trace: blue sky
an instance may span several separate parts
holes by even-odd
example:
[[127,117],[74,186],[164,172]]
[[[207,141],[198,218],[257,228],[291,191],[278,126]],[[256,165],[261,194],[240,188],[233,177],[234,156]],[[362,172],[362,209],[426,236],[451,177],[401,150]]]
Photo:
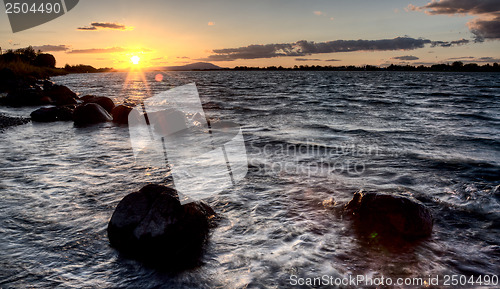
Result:
[[[5,11],[1,9],[0,30],[0,47],[5,50],[32,45],[55,55],[59,65],[84,63],[96,66],[127,67],[132,55],[139,55],[143,66],[156,66],[179,65],[200,61],[209,61],[221,66],[232,67],[239,65],[257,66],[280,65],[286,66],[301,65],[386,65],[390,63],[405,64],[427,64],[457,61],[500,62],[500,28],[500,0],[441,0],[433,4],[429,1],[413,0],[402,1],[390,0],[375,1],[357,0],[323,0],[301,1],[296,0],[216,1],[176,1],[84,0],[65,15],[43,25],[17,33],[12,33]],[[405,47],[398,44],[403,37],[409,44]],[[413,39],[417,45],[410,44]]]

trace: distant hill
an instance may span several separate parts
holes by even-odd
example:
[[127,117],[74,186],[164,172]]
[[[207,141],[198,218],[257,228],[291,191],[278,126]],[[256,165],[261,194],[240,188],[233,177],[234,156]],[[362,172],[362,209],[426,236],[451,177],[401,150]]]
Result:
[[187,64],[189,65],[177,66],[172,66],[158,67],[157,69],[161,70],[178,71],[202,70],[214,70],[223,69],[223,68],[218,66],[211,63],[201,62],[196,62],[198,63]]

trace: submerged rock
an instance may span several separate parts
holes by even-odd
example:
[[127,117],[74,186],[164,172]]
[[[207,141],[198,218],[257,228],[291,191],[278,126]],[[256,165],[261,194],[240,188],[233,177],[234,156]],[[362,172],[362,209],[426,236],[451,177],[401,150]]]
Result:
[[34,111],[30,114],[32,121],[37,122],[52,122],[57,121],[58,109],[57,107],[52,107],[48,108],[40,108]]
[[8,116],[1,113],[0,114],[0,132],[3,132],[4,129],[11,126],[15,126],[24,124],[29,122],[31,120],[30,119],[19,117]]
[[110,98],[101,96],[85,95],[87,96],[84,96],[80,99],[85,103],[94,103],[98,104],[104,108],[110,114],[115,106],[114,102]]
[[397,194],[379,193],[370,192],[364,193],[360,191],[355,193],[352,200],[344,206],[344,212],[348,215],[353,217],[355,222],[355,226],[362,231],[373,234],[399,234],[404,237],[413,238],[425,237],[431,235],[433,224],[433,219],[431,211],[422,203],[412,197]]
[[99,105],[95,103],[86,103],[88,104],[83,104],[79,106],[74,110],[73,117],[74,123],[78,126],[82,126],[99,123],[110,121],[113,119],[106,110]]
[[63,85],[49,85],[45,86],[44,84],[44,96],[49,98],[57,105],[66,105],[77,104],[77,95],[67,87]]
[[24,87],[17,88],[8,93],[6,97],[2,99],[1,104],[14,107],[33,106],[43,104],[42,99],[44,97],[43,92],[41,88],[37,86],[22,86]]
[[37,122],[46,122],[63,121],[67,121],[72,120],[74,107],[70,106],[62,106],[60,107],[51,107],[45,108],[47,107],[40,108],[34,111],[30,114],[32,121]]
[[132,107],[124,105],[117,105],[111,112],[111,114],[113,118],[113,122],[121,124],[128,124],[128,118],[129,114],[132,110]]
[[140,191],[129,194],[121,200],[114,212],[108,225],[108,235],[111,245],[126,255],[156,266],[177,270],[193,267],[199,264],[204,245],[208,237],[211,218],[216,214],[209,206],[201,202],[194,202],[183,205],[180,204],[176,190],[163,186],[151,184],[143,187]]

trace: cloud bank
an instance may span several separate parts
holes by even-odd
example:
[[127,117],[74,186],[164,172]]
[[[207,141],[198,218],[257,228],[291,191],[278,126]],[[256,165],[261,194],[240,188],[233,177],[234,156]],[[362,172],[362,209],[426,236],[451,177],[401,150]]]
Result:
[[53,52],[66,51],[70,49],[68,46],[64,45],[43,45],[39,46],[33,46],[33,49],[36,51],[41,50],[39,51],[46,52]]
[[431,47],[437,47],[435,46],[446,47],[450,47],[456,45],[458,46],[470,43],[470,40],[464,39],[463,38],[459,40],[449,41],[432,41],[431,43]]
[[77,30],[89,31],[93,31],[103,29],[123,30],[133,30],[133,27],[128,27],[125,25],[119,23],[103,22],[93,22],[89,25],[91,26],[78,27]]
[[467,24],[471,32],[475,35],[476,41],[483,41],[486,39],[500,39],[500,0],[441,0],[439,1],[433,1],[423,6],[418,7],[410,4],[408,8],[415,11],[425,11],[425,13],[432,15],[446,14],[447,15],[453,15],[457,14],[462,15],[474,15],[478,17],[467,23]]
[[321,59],[317,59],[305,58],[295,58],[296,61],[322,61]]
[[412,50],[422,48],[426,45],[446,47],[468,43],[470,41],[463,39],[449,42],[445,41],[433,41],[421,38],[416,39],[409,37],[398,37],[391,39],[369,40],[338,40],[323,42],[318,42],[302,40],[292,43],[270,44],[255,44],[247,46],[235,48],[226,48],[213,50],[213,54],[200,60],[209,61],[233,61],[239,59],[248,59],[269,58],[289,56],[300,57],[316,54],[345,52],[368,51]]
[[83,54],[88,53],[86,54],[101,53],[108,53],[123,52],[127,50],[121,47],[112,47],[110,48],[101,48],[81,49],[77,49],[69,51],[66,53],[77,54]]
[[392,59],[403,60],[408,61],[417,60],[420,58],[415,56],[409,55],[406,56],[402,56],[392,57]]
[[446,60],[451,61],[460,61],[464,63],[489,63],[496,62],[496,63],[500,62],[500,58],[490,57],[479,57],[479,58],[471,56],[466,56],[462,57],[457,57],[449,58]]

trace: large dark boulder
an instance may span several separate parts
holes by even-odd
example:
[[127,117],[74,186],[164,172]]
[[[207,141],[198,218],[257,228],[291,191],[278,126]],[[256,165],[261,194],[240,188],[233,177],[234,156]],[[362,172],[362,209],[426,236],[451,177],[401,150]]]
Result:
[[98,104],[104,108],[110,114],[115,106],[114,101],[107,97],[88,95],[85,96],[84,96],[80,99],[84,102],[82,103],[94,103]]
[[76,126],[84,126],[99,123],[110,121],[113,119],[106,110],[99,105],[94,103],[88,103],[80,105],[74,110],[73,115],[73,119]]
[[67,87],[62,85],[54,85],[50,86],[47,86],[47,88],[44,92],[44,96],[48,97],[57,105],[64,105],[77,104],[77,95]]
[[127,256],[140,260],[148,264],[174,270],[181,270],[199,265],[205,242],[206,243],[215,213],[209,206],[201,202],[192,202],[184,205],[180,204],[176,190],[165,186],[151,184],[144,187],[139,191],[129,194],[121,200],[114,212],[108,225],[108,235],[111,245]]
[[428,236],[432,233],[433,221],[432,213],[424,204],[410,196],[399,194],[380,193],[370,192],[365,193],[361,192],[357,192],[349,203],[345,205],[344,211],[349,216],[353,217],[357,228],[363,232],[374,235],[397,235],[411,239]]
[[32,112],[30,115],[33,122],[52,122],[57,121],[58,110],[57,107],[51,107],[49,108],[40,108]]
[[117,105],[111,112],[111,114],[113,118],[113,122],[121,124],[128,124],[128,118],[129,114],[132,110],[132,107],[124,105]]

